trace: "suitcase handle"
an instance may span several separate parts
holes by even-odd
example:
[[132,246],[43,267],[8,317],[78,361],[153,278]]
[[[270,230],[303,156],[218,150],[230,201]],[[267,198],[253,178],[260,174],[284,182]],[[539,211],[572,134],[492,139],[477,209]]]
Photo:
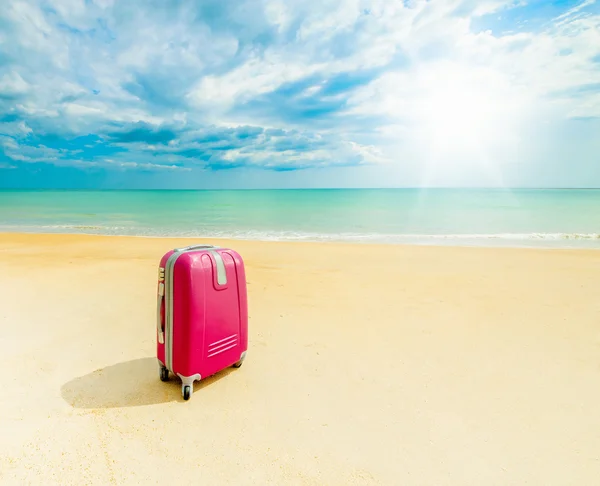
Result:
[[176,249],[173,251],[180,252],[189,251],[199,249],[214,249],[219,248],[212,245],[192,245],[187,247]]
[[162,318],[161,311],[162,304],[164,300],[164,293],[165,287],[164,282],[160,282],[158,290],[157,307],[157,324],[158,340],[160,344],[164,344],[165,340],[164,339],[164,335],[163,322]]

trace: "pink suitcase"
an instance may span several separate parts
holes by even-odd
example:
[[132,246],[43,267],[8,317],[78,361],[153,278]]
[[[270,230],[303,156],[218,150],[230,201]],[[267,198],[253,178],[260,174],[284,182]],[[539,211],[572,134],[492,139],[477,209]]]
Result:
[[182,394],[185,401],[192,396],[194,381],[203,379],[231,366],[240,367],[245,358],[248,345],[248,315],[247,292],[244,263],[240,255],[231,249],[205,245],[196,245],[167,252],[160,261],[157,306],[157,353],[161,381],[168,381],[170,371],[182,380]]

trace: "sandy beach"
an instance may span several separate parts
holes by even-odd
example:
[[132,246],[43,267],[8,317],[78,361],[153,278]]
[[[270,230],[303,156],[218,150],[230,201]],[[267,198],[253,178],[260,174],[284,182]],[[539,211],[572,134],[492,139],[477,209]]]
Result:
[[199,485],[592,485],[600,479],[600,251],[425,247],[230,241],[211,241],[239,250],[247,264],[250,325],[248,358],[239,370],[229,370],[197,384],[191,401],[182,401],[179,381],[160,382],[155,355],[155,315],[157,264],[164,251],[199,240],[60,235],[0,234],[2,365],[0,404],[0,484],[117,485],[185,484]]

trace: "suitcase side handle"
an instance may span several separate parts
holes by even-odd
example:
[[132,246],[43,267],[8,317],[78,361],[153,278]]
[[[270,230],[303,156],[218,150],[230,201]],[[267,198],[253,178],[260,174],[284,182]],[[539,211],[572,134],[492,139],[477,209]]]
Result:
[[159,284],[158,288],[157,309],[156,313],[157,325],[158,341],[161,345],[165,343],[164,334],[163,321],[161,311],[162,305],[164,301],[165,286],[164,281],[164,276]]

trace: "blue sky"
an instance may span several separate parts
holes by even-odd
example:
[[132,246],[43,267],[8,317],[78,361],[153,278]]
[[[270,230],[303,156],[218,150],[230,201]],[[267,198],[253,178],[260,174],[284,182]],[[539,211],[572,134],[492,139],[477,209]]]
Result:
[[487,0],[347,0],[308,2],[297,0],[212,0],[194,1],[146,0],[7,0],[0,11],[0,187],[170,188],[463,186],[600,187],[600,5],[595,1]]

